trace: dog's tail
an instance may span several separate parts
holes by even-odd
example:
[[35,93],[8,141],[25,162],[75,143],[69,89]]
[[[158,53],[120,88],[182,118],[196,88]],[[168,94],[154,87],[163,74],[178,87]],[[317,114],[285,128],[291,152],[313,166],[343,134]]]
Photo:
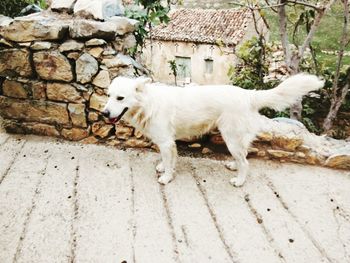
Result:
[[263,90],[255,91],[252,100],[252,105],[256,110],[260,110],[261,108],[268,107],[279,111],[284,109],[290,106],[303,96],[307,94],[308,92],[320,89],[324,85],[324,81],[320,80],[317,76],[302,73],[292,76],[285,80],[276,87],[272,89],[268,90]]

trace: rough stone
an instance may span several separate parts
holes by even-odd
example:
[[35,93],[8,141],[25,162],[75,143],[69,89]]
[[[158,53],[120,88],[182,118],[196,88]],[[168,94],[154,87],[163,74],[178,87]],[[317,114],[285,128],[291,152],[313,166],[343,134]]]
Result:
[[258,140],[268,142],[272,141],[273,137],[274,136],[270,133],[266,132],[263,132],[259,134],[258,133],[257,138]]
[[81,143],[86,144],[95,144],[99,142],[99,141],[96,137],[92,136],[90,136],[80,141]]
[[277,147],[284,149],[288,151],[295,151],[297,147],[301,146],[303,142],[303,141],[301,138],[280,136],[277,136],[273,138],[271,142],[271,145]]
[[187,146],[190,148],[201,148],[201,144],[197,143],[195,143]]
[[8,49],[6,50],[0,50],[0,76],[17,76],[28,77],[32,75],[32,70],[30,62],[30,54],[28,50],[24,49]]
[[116,127],[116,133],[115,133],[117,138],[122,140],[126,140],[128,139],[132,136],[133,132],[133,128],[124,126],[122,125],[117,124]]
[[272,157],[279,158],[286,158],[291,157],[295,154],[293,152],[289,152],[281,150],[277,150],[269,149],[267,151]]
[[94,38],[89,40],[84,44],[88,47],[95,46],[102,46],[107,44],[107,42],[103,39]]
[[340,154],[335,154],[329,157],[328,158],[325,163],[326,166],[334,168],[345,169],[350,169],[350,153],[338,153]]
[[118,35],[124,35],[128,33],[134,32],[139,23],[139,21],[120,16],[115,16],[110,18],[109,17],[108,21],[113,22],[116,26],[116,31]]
[[64,138],[73,141],[79,141],[89,136],[89,132],[90,133],[89,129],[73,128],[71,129],[62,129],[61,134]]
[[151,147],[152,143],[147,141],[134,138],[132,138],[130,139],[126,141],[125,140],[125,145],[126,147],[139,148],[146,148]]
[[24,84],[16,81],[10,80],[5,80],[3,84],[3,94],[9,97],[18,98],[27,98],[28,96],[28,92],[24,86]]
[[104,124],[106,123],[102,122],[103,121],[99,122],[93,123],[92,128],[92,133],[96,136],[101,137],[99,138],[104,138],[108,136],[111,132],[114,126],[109,124]]
[[2,15],[0,15],[0,28],[3,27],[5,27],[11,24],[11,23],[15,20],[10,17]]
[[257,154],[259,151],[259,149],[255,147],[249,147],[248,149],[248,153],[251,154]]
[[77,81],[78,81],[83,84],[90,82],[91,82],[92,79],[94,75],[95,76],[98,71],[99,65],[98,67],[98,63],[95,58],[90,55],[86,53],[82,55],[81,55],[77,61],[76,62],[76,67]]
[[80,53],[78,52],[71,52],[67,54],[67,57],[70,59],[76,60],[80,57]]
[[45,100],[46,98],[46,83],[42,82],[33,82],[32,85],[31,89],[32,91],[32,95],[33,99],[40,100]]
[[11,120],[4,120],[3,124],[6,131],[10,133],[27,134],[33,134],[45,136],[59,137],[59,133],[55,127],[50,125],[39,123],[21,123]]
[[13,47],[14,45],[10,42],[5,39],[0,37],[0,45],[2,45],[8,47]]
[[124,9],[121,1],[119,0],[77,0],[77,1],[74,7],[74,14],[78,15],[85,18],[93,18],[99,20],[104,20],[110,17],[117,15],[123,15],[124,13]]
[[39,122],[53,124],[69,124],[69,120],[68,113],[66,108],[66,104],[44,101],[25,101],[17,99],[13,99],[2,96],[0,96],[0,115],[5,118],[16,119],[25,121],[30,122]]
[[94,79],[92,83],[96,86],[102,88],[108,88],[110,84],[111,80],[110,79],[109,72],[105,70],[101,70],[98,74]]
[[103,52],[103,48],[99,47],[94,47],[96,48],[92,48],[87,51],[89,54],[98,59],[99,57],[100,59],[100,57]]
[[72,68],[67,58],[63,55],[57,51],[41,51],[33,54],[33,58],[36,71],[41,78],[47,80],[57,80],[61,81],[70,82],[73,80]]
[[102,64],[106,65],[108,68],[119,67],[123,67],[127,66],[132,65],[132,63],[131,58],[128,57],[124,55],[119,54],[113,58],[109,58],[105,59],[102,60]]
[[88,114],[88,119],[90,122],[94,122],[98,120],[99,118],[99,114],[96,112],[90,111]]
[[70,103],[68,106],[68,110],[72,121],[73,125],[86,128],[87,126],[85,110],[85,105],[83,104],[74,104]]
[[51,42],[43,41],[37,41],[33,43],[30,48],[33,50],[37,51],[42,50],[48,50],[52,47],[52,43]]
[[122,42],[123,44],[123,49],[129,49],[135,46],[136,46],[137,42],[135,36],[132,34],[128,34],[128,35],[124,37]]
[[67,40],[62,44],[60,45],[59,50],[60,52],[75,51],[80,51],[84,48],[84,44],[80,42],[73,40]]
[[99,95],[95,93],[91,95],[90,101],[89,108],[97,110],[101,112],[103,109],[107,101],[107,96]]
[[74,3],[77,1],[75,0],[52,0],[51,6],[50,6],[52,10],[57,11],[62,11],[71,12],[73,11]]
[[63,38],[68,30],[68,26],[66,21],[60,20],[54,17],[44,17],[39,14],[23,17],[19,17],[14,20],[10,25],[2,29],[2,34],[6,39],[17,42],[26,42],[40,40],[59,40]]
[[59,101],[68,102],[74,102],[79,103],[84,101],[84,100],[80,94],[76,89],[76,88],[69,84],[57,83],[48,83],[47,86],[47,96],[49,100]]
[[99,38],[109,40],[113,40],[115,37],[116,32],[115,31],[115,26],[113,23],[109,22],[103,22],[87,20],[77,19],[71,24],[69,29],[70,35],[72,38],[76,39]]

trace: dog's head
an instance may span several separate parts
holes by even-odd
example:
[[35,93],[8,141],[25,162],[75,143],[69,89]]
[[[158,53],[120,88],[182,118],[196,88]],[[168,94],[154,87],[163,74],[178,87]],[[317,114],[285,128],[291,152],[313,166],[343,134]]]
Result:
[[108,100],[103,110],[103,115],[108,118],[111,123],[115,123],[119,121],[128,110],[134,108],[139,103],[138,99],[138,95],[143,91],[146,84],[151,82],[150,78],[141,77],[137,78],[118,77],[113,80],[108,89]]

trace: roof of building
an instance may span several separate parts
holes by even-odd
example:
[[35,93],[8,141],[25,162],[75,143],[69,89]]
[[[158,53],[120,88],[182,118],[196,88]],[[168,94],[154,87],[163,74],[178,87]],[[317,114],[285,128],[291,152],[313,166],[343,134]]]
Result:
[[248,26],[252,20],[252,15],[249,9],[238,9],[178,9],[169,13],[170,21],[168,24],[162,24],[155,27],[152,31],[152,38],[157,40],[176,41],[215,44],[221,42],[227,45],[236,45],[241,41],[246,31]]

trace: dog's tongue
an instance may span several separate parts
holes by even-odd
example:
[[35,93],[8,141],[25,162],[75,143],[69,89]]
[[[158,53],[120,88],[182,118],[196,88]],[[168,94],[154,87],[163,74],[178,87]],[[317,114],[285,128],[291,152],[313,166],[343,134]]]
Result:
[[108,119],[109,123],[110,123],[114,124],[117,120],[117,118],[110,118]]

